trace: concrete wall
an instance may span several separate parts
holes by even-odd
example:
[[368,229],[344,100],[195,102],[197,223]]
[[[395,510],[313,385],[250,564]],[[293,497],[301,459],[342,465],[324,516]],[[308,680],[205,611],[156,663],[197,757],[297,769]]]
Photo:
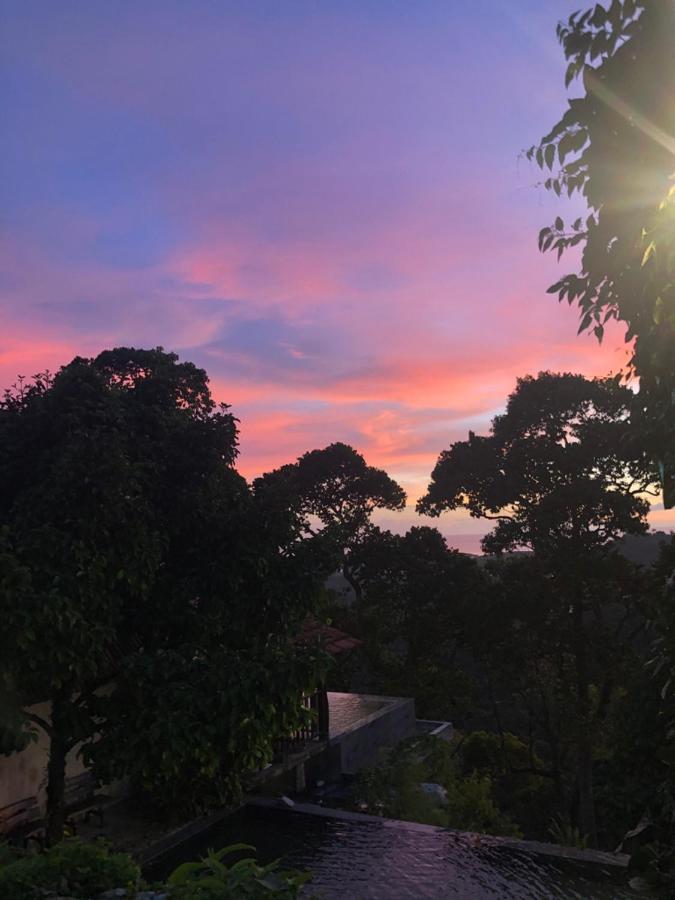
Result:
[[381,757],[383,750],[394,746],[401,741],[416,734],[416,721],[414,700],[409,698],[373,697],[373,700],[384,701],[383,705],[375,712],[357,723],[349,730],[330,740],[331,749],[338,748],[340,770],[347,774],[354,774],[360,770],[377,764]]
[[[37,729],[38,740],[29,744],[27,748],[8,757],[0,756],[0,809],[13,803],[35,796],[43,812],[46,805],[46,774],[49,744],[47,736],[42,729]],[[77,748],[73,748],[67,758],[66,778],[82,774],[86,770],[77,754]],[[29,710],[48,721],[50,716],[50,703],[44,703],[32,706]]]

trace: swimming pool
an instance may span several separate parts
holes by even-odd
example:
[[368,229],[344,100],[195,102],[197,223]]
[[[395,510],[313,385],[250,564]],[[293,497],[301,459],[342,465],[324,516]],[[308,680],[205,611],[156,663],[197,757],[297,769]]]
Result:
[[468,900],[491,897],[543,900],[558,897],[567,900],[618,900],[640,896],[627,888],[625,870],[616,867],[538,856],[481,837],[479,841],[472,835],[408,823],[348,815],[313,815],[288,809],[247,806],[186,843],[150,867],[148,874],[154,878],[162,877],[182,861],[198,858],[207,851],[240,841],[256,845],[261,863],[281,857],[286,867],[308,870],[313,874],[307,893],[323,900],[391,900],[461,898]]

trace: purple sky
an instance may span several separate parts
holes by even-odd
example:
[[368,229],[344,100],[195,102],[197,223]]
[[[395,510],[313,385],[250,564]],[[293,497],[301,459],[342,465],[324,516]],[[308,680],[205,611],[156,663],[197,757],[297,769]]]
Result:
[[[536,251],[536,232],[566,208],[537,187],[538,174],[518,153],[549,129],[564,107],[563,60],[555,39],[555,23],[578,7],[580,0],[475,0],[471,4],[441,0],[269,0],[262,2],[139,0],[0,0],[0,79],[3,236],[0,353],[0,383],[115,345],[164,346],[208,369],[217,398],[231,403],[242,424],[240,469],[248,478],[337,439],[351,443],[402,482],[414,500],[424,489],[439,451],[472,430],[484,430],[519,376],[546,368],[600,374],[619,368],[627,358],[618,332],[600,349],[589,337],[576,337],[577,315],[544,293],[561,269]],[[453,544],[473,550],[485,525],[453,512],[437,522]],[[411,510],[382,520],[399,531],[420,520]],[[674,521],[655,508],[653,525],[670,528]]]

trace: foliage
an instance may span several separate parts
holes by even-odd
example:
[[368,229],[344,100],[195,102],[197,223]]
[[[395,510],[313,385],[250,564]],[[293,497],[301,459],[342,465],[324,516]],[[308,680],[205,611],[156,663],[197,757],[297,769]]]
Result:
[[[235,789],[242,770],[269,757],[271,743],[287,725],[301,721],[300,697],[320,676],[321,654],[302,654],[294,642],[327,568],[321,545],[310,538],[300,541],[293,512],[255,497],[233,467],[237,453],[237,423],[227,407],[213,402],[205,372],[165,351],[118,348],[91,359],[76,359],[53,376],[41,376],[6,393],[0,407],[0,553],[4,564],[0,576],[0,690],[16,700],[12,732],[16,732],[16,712],[49,735],[48,830],[52,842],[62,835],[65,756],[82,741],[86,758],[101,778],[128,776],[157,797],[200,801],[200,786],[213,785],[218,796]],[[36,716],[29,705],[50,699],[51,721]],[[221,754],[228,768],[216,767]]]
[[238,799],[246,774],[264,767],[272,759],[274,740],[297,729],[310,713],[299,706],[299,698],[322,677],[327,657],[317,648],[296,648],[290,653],[287,640],[270,638],[262,653],[251,654],[249,647],[239,650],[222,643],[204,644],[204,654],[196,655],[189,645],[152,655],[142,654],[128,664],[124,678],[110,697],[100,697],[98,708],[108,723],[104,734],[84,755],[93,759],[98,776],[107,781],[122,771],[130,778],[135,790],[149,801],[155,814],[170,815],[200,811]]
[[636,848],[631,857],[631,867],[639,873],[637,880],[662,896],[672,896],[675,889],[675,605],[675,537],[671,537],[671,541],[663,546],[654,573],[654,595],[650,612],[656,635],[654,643],[654,656],[650,662],[649,671],[653,684],[659,691],[659,702],[657,706],[657,727],[651,736],[659,767],[651,766],[653,777],[646,797],[642,823],[646,825],[647,842]]
[[323,538],[335,549],[335,566],[341,566],[345,576],[359,596],[361,587],[354,575],[349,553],[371,529],[370,517],[375,509],[402,510],[405,506],[406,496],[401,487],[382,470],[368,465],[362,455],[346,444],[334,443],[324,448],[306,453],[293,464],[286,465],[257,479],[253,486],[256,497],[264,499],[272,506],[291,510],[296,518],[298,532],[314,535],[317,521],[323,530]]
[[[531,645],[532,658],[519,656],[530,676],[523,687],[530,695],[546,683],[552,697],[562,699],[565,716],[557,721],[573,734],[578,826],[594,846],[598,842],[593,791],[594,746],[612,694],[616,665],[622,651],[620,636],[609,625],[607,607],[619,597],[628,612],[618,621],[628,625],[638,611],[631,608],[631,597],[640,597],[635,570],[611,553],[612,541],[624,533],[646,532],[647,501],[642,495],[654,485],[656,472],[630,430],[631,392],[615,379],[586,379],[579,375],[542,373],[536,378],[520,378],[503,414],[493,420],[490,435],[457,442],[438,459],[427,494],[418,503],[418,511],[438,516],[443,510],[464,507],[473,515],[498,522],[482,543],[485,550],[496,553],[532,548],[537,581],[518,584],[508,577],[508,593],[516,589],[506,607],[521,604],[536,593],[541,601],[529,611],[540,626]],[[544,703],[546,730],[553,734],[549,717],[551,702]],[[553,770],[560,773],[561,760],[553,760]],[[518,621],[507,615],[506,622],[515,627]],[[480,652],[480,627],[474,645]],[[503,588],[499,580],[494,591],[497,597]],[[548,675],[533,672],[532,663]],[[603,640],[607,634],[613,638],[605,647]],[[506,572],[522,577],[515,568]],[[553,652],[542,655],[544,645]]]
[[23,855],[22,851],[18,848],[4,841],[0,841],[0,868],[19,858]]
[[586,849],[588,845],[588,841],[587,836],[581,834],[578,828],[570,823],[568,819],[559,816],[552,819],[549,829],[549,834],[555,843],[564,846],[574,847],[578,849]]
[[171,900],[227,900],[231,898],[266,898],[272,896],[291,899],[298,897],[301,886],[309,880],[309,874],[279,870],[278,861],[261,867],[253,858],[246,857],[227,866],[223,859],[255,848],[245,844],[234,844],[216,852],[212,851],[200,862],[182,864],[169,877],[167,883]]
[[[619,673],[617,679],[621,685],[610,708],[605,726],[600,756],[595,768],[595,789],[598,806],[598,824],[605,836],[605,846],[616,848],[641,820],[653,821],[664,800],[660,786],[667,784],[672,775],[667,759],[667,738],[668,726],[659,682],[639,658],[629,669]],[[647,838],[654,838],[652,832]]]
[[402,752],[400,746],[386,756],[380,765],[359,772],[355,785],[355,797],[359,808],[389,818],[412,821],[441,826],[448,823],[443,810],[419,786],[428,780],[428,773],[423,760],[406,748],[406,752]]
[[635,873],[630,881],[631,887],[651,896],[656,896],[671,899],[675,894],[675,846],[671,840],[666,842],[657,840],[645,845],[632,855],[630,863],[630,870]]
[[527,547],[550,557],[602,549],[621,534],[646,532],[645,516],[649,506],[643,495],[653,487],[657,475],[644,453],[630,438],[629,416],[632,394],[615,379],[587,379],[580,375],[543,373],[518,379],[516,390],[509,396],[505,413],[494,418],[489,436],[478,436],[470,431],[468,440],[457,442],[441,454],[434,469],[427,494],[418,502],[418,512],[436,516],[446,509],[466,508],[472,516],[496,520],[495,529],[482,543],[488,553]]
[[[361,772],[357,778],[355,793],[357,802],[380,815],[469,831],[501,835],[520,836],[518,827],[499,809],[494,800],[491,775],[474,772],[463,776],[456,765],[450,745],[437,737],[404,742],[391,751],[380,766]],[[448,805],[441,805],[421,788],[422,783],[438,783],[445,789]]]
[[517,736],[509,732],[496,733],[483,731],[473,731],[459,737],[454,748],[456,764],[461,775],[465,777],[474,774],[491,779],[493,798],[499,809],[517,824],[526,836],[537,837],[542,835],[555,802],[550,779],[540,773],[545,772],[545,763],[531,746]]
[[0,867],[0,896],[5,900],[39,900],[50,895],[62,894],[86,900],[96,897],[105,890],[137,885],[140,877],[140,870],[127,854],[112,853],[104,843],[89,844],[68,840],[41,854],[30,855]]
[[580,331],[591,328],[601,340],[606,322],[613,319],[626,323],[626,341],[635,338],[631,367],[640,378],[640,399],[636,415],[640,429],[647,432],[652,451],[661,462],[665,504],[675,503],[673,440],[675,425],[675,186],[672,181],[675,170],[675,108],[671,100],[675,81],[675,56],[672,36],[675,31],[675,7],[659,0],[612,0],[611,4],[598,3],[586,11],[574,13],[557,31],[567,62],[566,86],[579,77],[582,83],[582,96],[570,100],[568,109],[545,137],[526,154],[542,169],[552,171],[544,186],[558,194],[580,194],[588,206],[588,218],[579,217],[569,228],[558,215],[553,226],[542,229],[538,238],[541,251],[556,250],[559,258],[567,248],[582,246],[579,271],[564,276],[548,290],[580,308]]
[[137,468],[131,464],[124,418],[116,394],[108,390],[104,378],[87,361],[76,359],[53,378],[44,375],[7,393],[0,407],[0,522],[3,558],[9,561],[10,578],[2,578],[0,604],[4,626],[0,638],[0,668],[3,690],[25,705],[41,700],[52,699],[52,722],[45,722],[28,713],[24,718],[43,728],[49,736],[51,748],[48,800],[51,836],[56,838],[63,824],[58,811],[64,755],[79,741],[93,733],[94,723],[84,708],[87,695],[112,674],[118,621],[131,596],[143,600],[159,563],[159,545],[147,517]]
[[[589,754],[590,771],[603,800],[597,823],[604,841],[615,847],[622,832],[617,832],[638,799],[621,795],[628,786],[627,776],[637,761],[634,748],[626,746],[628,724],[621,717],[628,709],[625,691],[637,679],[643,657],[645,640],[645,577],[640,569],[618,555],[608,554],[585,564],[582,557],[575,566],[573,583],[567,573],[553,569],[531,554],[487,564],[490,589],[475,610],[474,626],[468,629],[469,642],[480,665],[481,678],[492,707],[494,726],[505,739],[508,728],[523,736],[526,750],[508,756],[510,802],[498,794],[501,807],[508,810],[527,830],[544,831],[552,813],[578,820],[580,749]],[[580,622],[569,601],[575,588],[584,602]],[[513,807],[518,779],[524,792],[518,807]],[[529,817],[525,811],[528,781],[532,799]],[[631,791],[636,789],[641,773],[634,773]],[[650,750],[644,747],[645,778]],[[580,703],[580,688],[587,703],[583,710]]]
[[450,783],[448,791],[447,823],[449,827],[466,831],[516,837],[522,837],[520,830],[498,807],[494,799],[492,778],[488,775],[472,774]]
[[309,517],[315,517],[325,527],[331,527],[339,531],[343,542],[348,543],[368,528],[371,514],[376,508],[401,509],[405,506],[405,493],[384,471],[367,465],[363,457],[351,447],[342,443],[334,443],[321,450],[310,451],[299,458],[296,463],[287,465],[256,480],[254,487],[258,493],[278,490],[295,497],[295,508],[306,528],[310,528]]
[[[140,869],[127,854],[112,853],[104,842],[89,844],[67,839],[46,852],[0,862],[0,896],[5,900],[33,900],[64,895],[89,900],[108,890],[126,891],[125,896],[133,899],[141,886]],[[280,869],[277,861],[263,867],[248,856],[226,865],[223,859],[255,849],[245,844],[235,844],[216,852],[209,852],[202,861],[181,864],[157,890],[173,900],[218,900],[277,897],[289,900],[298,897],[301,886],[309,880],[309,874]]]
[[506,732],[501,735],[484,731],[474,731],[463,737],[457,748],[457,752],[464,774],[472,772],[488,773],[493,776],[506,774],[512,766],[522,767],[527,766],[531,762],[530,755],[527,745],[516,735]]
[[357,603],[355,631],[364,641],[366,654],[373,677],[379,679],[378,688],[386,693],[400,693],[415,697],[418,713],[425,718],[455,717],[469,707],[471,687],[456,665],[456,655],[461,642],[466,607],[481,588],[480,570],[472,559],[448,548],[444,538],[435,528],[413,527],[403,536],[373,528],[350,553],[350,563],[354,576],[361,586],[362,594]]

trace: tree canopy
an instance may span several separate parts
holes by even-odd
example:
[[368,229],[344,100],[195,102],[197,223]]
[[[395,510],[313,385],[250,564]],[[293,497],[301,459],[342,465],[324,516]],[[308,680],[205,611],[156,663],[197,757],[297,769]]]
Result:
[[[178,785],[191,782],[189,797],[197,798],[200,782],[216,793],[236,790],[241,771],[269,758],[273,740],[302,721],[301,697],[321,668],[321,653],[298,647],[292,640],[313,603],[324,567],[308,541],[299,542],[294,517],[255,498],[233,466],[237,453],[237,422],[226,407],[213,402],[205,372],[165,351],[119,348],[90,359],[77,358],[58,372],[7,391],[0,406],[0,599],[0,683],[4,695],[14,701],[3,723],[5,735],[21,721],[44,728],[50,739],[48,806],[50,840],[59,839],[63,824],[63,791],[66,753],[80,743],[101,778],[130,776],[136,785],[170,802],[185,794]],[[50,700],[51,718],[36,717],[30,705]]]
[[417,713],[424,718],[456,718],[457,714],[465,712],[469,704],[470,686],[456,666],[456,656],[463,641],[467,607],[476,601],[483,584],[477,564],[469,557],[449,548],[439,530],[423,526],[412,528],[402,536],[373,528],[351,552],[350,563],[355,579],[361,587],[358,614],[357,632],[363,640],[370,667],[383,693],[415,696]]
[[466,508],[472,516],[495,520],[497,525],[482,543],[489,552],[527,548],[554,555],[603,548],[621,534],[645,532],[648,504],[643,494],[653,489],[657,475],[643,449],[633,440],[629,420],[632,393],[615,378],[587,379],[580,375],[544,373],[519,379],[507,403],[506,412],[494,418],[489,436],[478,436],[471,432],[467,441],[458,441],[441,454],[432,474],[428,492],[418,501],[418,512],[436,516],[446,509]]
[[293,464],[286,465],[257,479],[253,484],[254,495],[272,507],[291,510],[296,518],[297,527],[302,534],[313,534],[320,528],[326,542],[332,544],[336,552],[336,567],[340,566],[357,594],[361,591],[350,564],[350,552],[367,533],[371,527],[371,515],[377,509],[401,510],[405,507],[406,493],[385,471],[367,464],[363,456],[350,446],[338,441],[322,449],[307,452]]
[[639,428],[649,436],[653,454],[661,463],[665,505],[675,504],[675,460],[672,449],[675,432],[675,188],[675,106],[672,101],[675,84],[675,6],[661,0],[612,0],[611,4],[598,3],[584,12],[576,12],[557,30],[568,63],[566,85],[581,78],[582,96],[571,99],[567,110],[541,142],[527,153],[542,168],[551,172],[544,186],[558,194],[581,194],[590,213],[567,226],[559,215],[552,226],[543,228],[538,238],[541,251],[556,250],[559,258],[566,249],[581,245],[579,271],[563,276],[548,290],[580,308],[580,331],[592,328],[600,340],[608,320],[616,319],[626,324],[626,341],[634,340],[631,367],[640,379],[640,400],[635,413]]
[[470,435],[468,440],[455,443],[439,457],[427,494],[419,501],[418,510],[433,515],[463,506],[474,516],[496,520],[495,528],[483,541],[484,550],[497,553],[527,548],[533,550],[546,575],[551,578],[551,595],[557,598],[558,612],[569,627],[557,630],[564,643],[574,683],[576,722],[576,772],[580,827],[593,845],[598,841],[592,784],[594,743],[598,723],[594,713],[594,671],[587,622],[594,609],[602,607],[612,595],[613,579],[595,577],[600,566],[616,567],[609,556],[614,540],[624,533],[646,532],[647,501],[643,495],[653,487],[657,475],[645,452],[634,439],[629,420],[631,392],[616,379],[587,379],[579,375],[542,373],[537,377],[520,378],[503,414],[494,418],[489,436]]

